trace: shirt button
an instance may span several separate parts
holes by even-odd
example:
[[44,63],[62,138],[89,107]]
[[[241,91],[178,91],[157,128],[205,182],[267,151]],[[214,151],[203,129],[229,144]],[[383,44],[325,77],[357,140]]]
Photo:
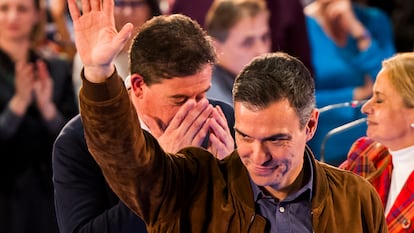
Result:
[[402,222],[402,228],[405,229],[405,230],[410,228],[411,224],[411,220],[409,219],[405,219],[404,217],[404,220]]
[[285,211],[285,208],[283,207],[279,207],[279,211],[282,213],[286,212]]

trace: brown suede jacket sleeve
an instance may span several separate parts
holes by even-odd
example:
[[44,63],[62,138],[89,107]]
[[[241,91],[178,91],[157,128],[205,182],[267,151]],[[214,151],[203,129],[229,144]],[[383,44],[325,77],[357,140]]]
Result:
[[[153,218],[145,208],[148,204],[148,196],[153,195],[157,196],[162,192],[161,187],[161,183],[157,181],[162,178],[162,174],[155,171],[160,170],[163,163],[156,160],[161,156],[153,156],[154,153],[164,153],[154,138],[147,133],[141,130],[137,114],[129,99],[127,91],[122,80],[115,72],[106,82],[97,84],[88,81],[82,76],[83,84],[79,97],[80,101],[81,115],[84,127],[86,140],[89,150],[101,168],[106,179],[113,190],[128,207],[148,222],[149,218]],[[155,207],[161,200],[155,198],[151,200]]]

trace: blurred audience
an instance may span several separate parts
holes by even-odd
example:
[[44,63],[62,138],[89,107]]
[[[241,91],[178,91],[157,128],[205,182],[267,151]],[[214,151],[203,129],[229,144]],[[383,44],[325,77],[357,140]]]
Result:
[[67,4],[67,0],[47,0],[48,4],[47,5],[48,26],[47,30],[48,34],[48,38],[54,43],[55,51],[56,55],[68,60],[68,61],[72,62],[74,56],[76,52],[76,49],[71,33],[73,33],[71,26],[71,22],[70,18],[68,14]]
[[394,38],[397,52],[407,52],[414,51],[414,1],[400,0],[359,0],[369,6],[379,7],[387,13],[391,17],[394,28]]
[[349,153],[348,158],[340,167],[354,172],[367,178],[374,186],[380,195],[384,206],[389,233],[414,232],[414,116],[414,52],[398,54],[384,61],[382,68],[378,75],[373,88],[373,96],[362,108],[363,113],[367,115],[367,137],[360,138],[353,145]]
[[[310,47],[308,39],[304,14],[301,0],[266,0],[268,8],[270,12],[269,24],[271,29],[272,51],[283,51],[300,59],[312,73],[313,70],[311,62]],[[171,7],[171,13],[181,13],[189,16],[197,21],[202,25],[205,25],[205,18],[208,10],[214,0],[174,0],[173,4]]]
[[51,164],[52,144],[61,129],[68,119],[74,116],[78,110],[75,100],[71,78],[71,66],[67,61],[56,58],[45,58],[41,56],[39,44],[45,38],[45,32],[42,26],[44,13],[40,0],[0,0],[0,151],[4,158],[0,166],[0,179],[2,184],[0,190],[0,232],[9,233],[58,233],[53,203],[53,196]]
[[[349,102],[355,100],[360,101],[371,97],[373,81],[381,67],[381,61],[393,55],[395,50],[392,32],[392,23],[385,13],[378,9],[364,6],[354,3],[349,0],[316,0],[304,8],[312,53],[312,57],[316,87],[316,93],[317,107],[322,107],[343,102]],[[360,110],[353,108],[341,108],[320,113],[320,121],[316,134],[309,144],[317,157],[321,156],[321,146],[323,139],[329,130],[362,117]],[[331,139],[326,148],[326,153],[330,156],[325,158],[326,162],[337,165],[346,158],[347,151],[354,140],[364,134],[366,126],[349,131]]]
[[212,75],[211,87],[207,93],[208,97],[220,100],[233,105],[232,94],[233,84],[237,74],[241,71],[243,67],[251,61],[254,57],[271,51],[271,38],[269,24],[269,12],[265,0],[215,0],[207,14],[205,24],[205,28],[208,34],[212,37],[217,53],[217,63],[214,67]]

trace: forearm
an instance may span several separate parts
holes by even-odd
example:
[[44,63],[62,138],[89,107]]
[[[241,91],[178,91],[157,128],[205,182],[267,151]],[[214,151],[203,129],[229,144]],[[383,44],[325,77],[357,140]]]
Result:
[[150,161],[151,155],[146,155],[145,140],[135,110],[130,102],[128,94],[123,83],[122,79],[114,73],[104,82],[96,83],[92,83],[84,79],[79,98],[80,102],[81,116],[84,126],[85,137],[88,144],[88,148],[95,160],[101,168],[106,179],[110,186],[119,197],[124,201],[137,213],[139,213],[139,207],[137,203],[139,184],[137,178],[141,172],[146,170],[140,168]]

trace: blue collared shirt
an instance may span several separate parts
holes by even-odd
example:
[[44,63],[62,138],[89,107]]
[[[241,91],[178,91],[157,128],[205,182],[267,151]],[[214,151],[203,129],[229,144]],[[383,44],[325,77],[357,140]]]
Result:
[[251,181],[253,192],[255,199],[257,213],[264,217],[267,221],[266,228],[266,232],[273,233],[309,233],[313,232],[312,227],[311,201],[312,197],[313,171],[311,160],[306,152],[304,158],[304,177],[308,179],[306,184],[296,192],[291,194],[285,200],[280,201],[262,192],[259,186],[258,186]]

